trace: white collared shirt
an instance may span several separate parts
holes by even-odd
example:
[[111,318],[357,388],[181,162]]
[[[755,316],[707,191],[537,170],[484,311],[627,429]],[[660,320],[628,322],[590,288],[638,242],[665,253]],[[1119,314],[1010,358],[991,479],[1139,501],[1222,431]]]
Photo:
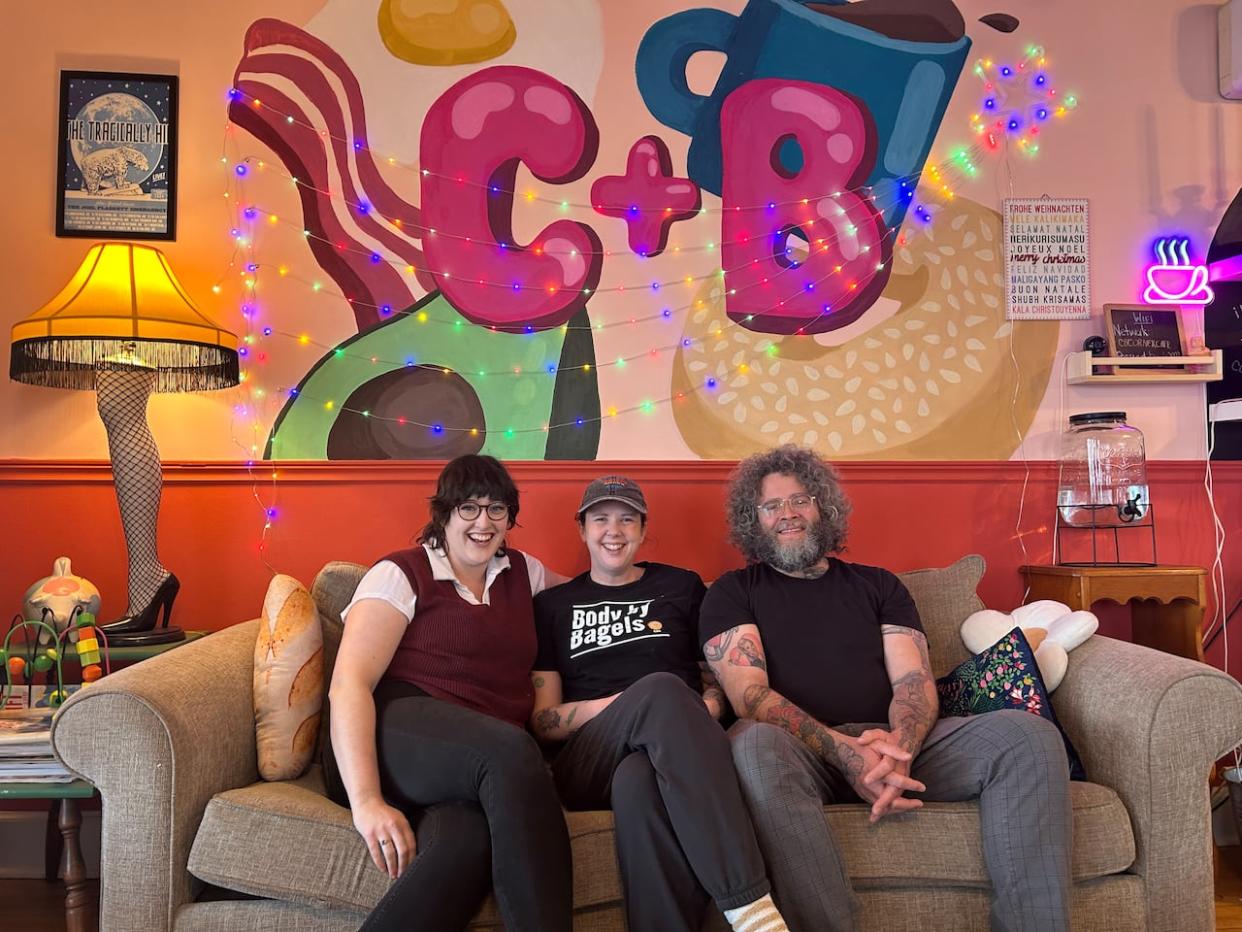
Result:
[[[404,572],[394,562],[385,560],[377,563],[361,578],[351,601],[341,613],[343,622],[354,605],[365,599],[378,599],[392,606],[410,621],[415,613],[416,596]],[[501,572],[509,568],[511,563],[507,555],[493,555],[487,567],[482,601],[476,598],[471,590],[458,579],[444,550],[433,548],[424,543],[423,547],[428,556],[433,578],[438,581],[452,581],[459,597],[471,605],[490,605],[490,588]],[[546,569],[540,560],[523,551],[527,567],[532,596],[546,588]]]

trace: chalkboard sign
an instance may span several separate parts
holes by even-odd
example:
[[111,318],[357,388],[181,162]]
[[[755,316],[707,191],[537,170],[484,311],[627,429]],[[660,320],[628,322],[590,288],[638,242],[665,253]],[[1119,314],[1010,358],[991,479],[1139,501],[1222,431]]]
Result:
[[[1105,305],[1106,336],[1110,357],[1152,357],[1185,355],[1181,313],[1177,308],[1159,308],[1147,305]],[[1180,365],[1157,365],[1131,368],[1185,369]]]

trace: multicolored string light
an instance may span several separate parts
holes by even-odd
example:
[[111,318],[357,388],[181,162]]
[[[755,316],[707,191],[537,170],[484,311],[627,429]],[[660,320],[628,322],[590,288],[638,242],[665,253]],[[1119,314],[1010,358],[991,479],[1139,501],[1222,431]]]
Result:
[[[259,494],[255,462],[261,448],[264,408],[282,405],[289,394],[297,394],[297,390],[267,390],[255,381],[256,367],[268,361],[268,353],[256,347],[274,337],[294,339],[301,345],[316,345],[331,351],[332,345],[312,340],[307,333],[294,334],[261,324],[259,308],[260,272],[275,268],[279,276],[310,284],[313,291],[334,295],[351,304],[356,302],[334,290],[325,290],[318,281],[290,275],[287,265],[259,261],[256,245],[261,230],[284,224],[300,227],[240,196],[242,186],[253,169],[281,174],[294,185],[344,205],[345,209],[375,216],[414,238],[441,236],[470,241],[469,237],[454,231],[426,227],[402,217],[382,217],[363,201],[354,202],[335,191],[319,189],[252,155],[230,156],[225,150],[221,158],[230,183],[224,195],[230,213],[229,232],[235,247],[226,272],[212,289],[218,294],[235,272],[242,280],[243,348],[243,386],[248,393],[246,402],[235,406],[236,416],[249,424],[249,442],[234,441],[247,453],[247,463],[256,479],[254,498],[264,517],[263,531],[258,548],[262,555],[270,529],[277,516],[276,495],[277,468],[270,469],[272,485],[270,500]],[[916,191],[945,201],[954,199],[953,183],[978,177],[978,160],[990,146],[984,138],[955,150],[940,164],[929,163],[921,173],[897,180],[897,198],[909,202],[909,214],[917,226],[930,224],[932,216],[922,203],[915,202]],[[331,141],[349,145],[356,151],[366,151],[388,165],[487,191],[490,196],[509,196],[514,204],[550,205],[563,214],[572,210],[595,211],[596,205],[545,194],[534,188],[503,190],[495,184],[486,184],[457,177],[433,176],[431,171],[373,151],[362,140],[337,137],[289,114],[278,114],[290,124]],[[608,406],[596,417],[578,417],[562,425],[511,426],[497,432],[506,437],[562,427],[579,427],[632,412],[649,413],[657,406],[684,399],[684,392],[661,399],[649,399],[627,407]],[[875,192],[868,186],[776,202],[741,205],[701,206],[698,215],[723,214],[726,210],[756,212],[757,220],[781,206],[849,195],[865,197],[880,211]],[[705,274],[664,280],[623,283],[594,289],[595,293],[651,295],[666,287],[700,284],[728,274],[729,270],[717,269]],[[672,319],[675,314],[703,305],[702,299],[677,306],[664,306],[657,312],[606,323],[599,321],[584,329],[596,330]],[[646,351],[596,363],[595,368],[625,367],[627,363],[693,344],[688,338]],[[479,427],[471,425],[445,425],[398,417],[385,419],[439,433],[462,432],[479,435]],[[435,275],[450,275],[449,270],[423,269],[357,248],[331,243],[335,247],[366,255],[370,261],[402,266],[409,275],[421,271]],[[715,239],[699,244],[677,243],[667,247],[666,254],[713,252],[723,245]],[[244,100],[256,109],[265,105],[236,88],[229,90],[229,100]],[[817,247],[827,251],[835,236],[809,239],[804,248],[809,252]],[[475,280],[478,284],[492,284],[496,287],[545,290],[539,285],[507,282],[483,282]],[[462,320],[441,321],[420,311],[418,321],[462,328]],[[383,316],[403,314],[407,311],[382,304],[375,308]],[[695,391],[712,391],[718,386],[716,377],[708,377]],[[489,327],[493,332],[530,332],[530,327]],[[773,340],[758,349],[774,356],[779,346]],[[889,229],[885,235],[899,236],[901,244],[907,241],[910,234]],[[807,287],[822,282],[843,271],[838,267]],[[554,376],[562,369],[557,362],[548,363],[548,374]],[[497,370],[472,373],[476,375],[503,375],[512,370]],[[337,403],[335,399],[306,399],[319,402],[332,409]],[[609,257],[626,253],[602,248],[597,253]],[[369,411],[354,411],[344,406],[339,410],[372,418]],[[373,364],[395,365],[394,361],[369,357]],[[328,241],[301,227],[303,237]],[[499,242],[487,244],[499,249],[512,248],[513,244]],[[776,274],[783,274],[802,265],[796,261]],[[1067,98],[1058,116],[1077,102]],[[735,368],[745,373],[749,366],[744,361]],[[524,248],[539,250],[543,247],[536,243]],[[985,75],[991,63],[980,63]],[[402,365],[411,366],[411,357],[402,361]],[[226,148],[230,130],[231,124],[226,127]],[[1031,155],[1039,147],[1027,146]],[[720,337],[724,330],[718,329],[713,336]],[[659,211],[661,208],[634,208]],[[563,333],[572,328],[564,324]],[[442,367],[429,366],[447,373]],[[348,353],[338,347],[336,353]]]
[[[312,133],[329,142],[342,143],[359,152],[366,152],[373,158],[396,168],[486,192],[490,195],[512,197],[514,202],[537,203],[551,205],[562,211],[572,210],[595,211],[599,205],[581,202],[544,194],[533,188],[521,190],[509,189],[497,184],[477,181],[464,176],[438,173],[373,149],[362,140],[338,135],[271,106],[263,104],[262,100],[234,87],[229,89],[227,95],[230,101],[242,101],[257,109],[265,109],[284,119],[287,124]],[[778,207],[837,197],[847,192],[856,193],[870,190],[869,186],[859,186],[855,188],[816,193],[782,201],[770,200],[748,205],[734,205],[714,207],[701,206],[699,215],[727,212],[771,211]],[[669,208],[633,206],[629,209],[634,212],[666,212]],[[350,204],[356,209],[368,212],[370,207],[364,204]],[[905,177],[907,181],[916,180],[920,176],[916,173]],[[295,184],[306,183],[299,179],[292,178]],[[244,176],[245,170],[238,167],[238,174]],[[321,192],[331,197],[333,192]]]
[[995,151],[1012,142],[1021,154],[1033,157],[1039,152],[1042,127],[1051,120],[1063,118],[1079,104],[1074,94],[1060,95],[1054,85],[1044,47],[1030,44],[1016,63],[997,62],[989,58],[977,60],[972,70],[983,84],[983,94],[979,110],[971,116],[971,130],[983,143],[987,150]]

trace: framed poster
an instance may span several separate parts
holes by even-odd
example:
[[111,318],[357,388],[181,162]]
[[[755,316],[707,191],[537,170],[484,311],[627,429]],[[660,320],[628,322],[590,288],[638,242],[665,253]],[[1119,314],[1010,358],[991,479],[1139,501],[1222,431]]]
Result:
[[177,76],[167,75],[74,71],[61,71],[60,86],[56,236],[73,237],[174,240],[176,230]]
[[1010,198],[1003,201],[1003,228],[1007,316],[1008,320],[1042,320],[1087,319],[1090,315],[1090,285],[1088,201],[1084,199],[1034,198]]
[[[1104,306],[1105,334],[1110,357],[1138,357],[1185,356],[1185,340],[1180,311],[1176,308],[1164,308],[1147,305],[1129,305],[1112,304]],[[1186,371],[1184,365],[1127,366],[1131,369],[1143,368]]]

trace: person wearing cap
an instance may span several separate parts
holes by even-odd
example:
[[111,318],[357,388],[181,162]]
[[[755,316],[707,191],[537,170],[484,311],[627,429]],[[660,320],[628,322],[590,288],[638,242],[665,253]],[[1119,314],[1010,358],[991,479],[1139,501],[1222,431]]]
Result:
[[532,679],[536,697],[530,725],[538,738],[557,747],[552,763],[553,778],[564,804],[572,810],[612,808],[628,928],[649,932],[698,932],[709,900],[714,901],[735,930],[774,932],[787,929],[770,897],[770,884],[733,767],[728,739],[718,720],[725,708],[724,695],[705,672],[696,638],[699,607],[707,589],[694,571],[635,559],[645,536],[648,507],[640,486],[625,476],[605,476],[589,483],[575,516],[592,564],[590,570],[562,585],[545,590],[534,600],[538,648]]
[[531,596],[563,579],[530,555],[504,546],[519,511],[518,490],[503,465],[492,457],[469,454],[453,460],[442,470],[418,546],[387,555],[364,575],[343,615],[344,629],[330,688],[331,745],[322,753],[328,796],[349,809],[375,865],[394,881],[362,927],[365,932],[412,929],[465,929],[492,888],[506,929],[516,932],[570,932],[572,907],[571,851],[562,808],[541,751],[525,728],[534,697],[529,675],[537,651]]

